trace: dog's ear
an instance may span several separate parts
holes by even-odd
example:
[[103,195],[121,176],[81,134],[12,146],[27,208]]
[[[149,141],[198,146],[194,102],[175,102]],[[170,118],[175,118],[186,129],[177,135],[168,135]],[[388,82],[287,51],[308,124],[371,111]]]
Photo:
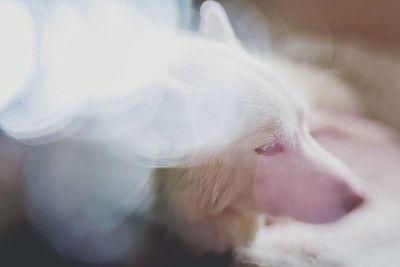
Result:
[[240,45],[233,30],[232,26],[226,13],[223,7],[218,3],[214,1],[209,1],[204,2],[201,6],[200,14],[201,18],[200,25],[200,32],[204,37],[236,45]]

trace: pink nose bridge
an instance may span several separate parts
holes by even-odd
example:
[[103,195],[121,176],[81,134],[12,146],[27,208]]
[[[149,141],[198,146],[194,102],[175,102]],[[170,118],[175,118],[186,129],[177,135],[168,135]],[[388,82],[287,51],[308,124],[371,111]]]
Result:
[[342,180],[342,186],[349,186],[356,191],[361,191],[359,184],[360,180],[348,166],[319,145],[307,132],[304,137],[303,145],[300,146],[306,161],[307,160],[307,164],[310,164],[310,168],[313,168],[313,165],[319,166],[314,168],[320,169],[321,174],[325,173],[330,175],[332,179],[337,179]]
[[296,143],[291,147],[276,155],[260,154],[256,172],[256,196],[261,210],[269,214],[281,216],[286,216],[306,222],[317,223],[321,223],[330,222],[338,219],[360,205],[364,200],[364,196],[356,182],[356,177],[348,167],[324,149],[307,133],[297,136]]

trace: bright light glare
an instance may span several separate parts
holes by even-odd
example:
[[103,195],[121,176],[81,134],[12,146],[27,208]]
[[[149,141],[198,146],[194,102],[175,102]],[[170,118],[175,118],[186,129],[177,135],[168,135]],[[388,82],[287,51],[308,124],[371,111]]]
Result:
[[1,2],[0,5],[0,109],[6,104],[13,95],[27,80],[32,69],[34,45],[35,40],[34,33],[34,29],[32,19],[27,9],[22,3],[14,1],[15,2]]

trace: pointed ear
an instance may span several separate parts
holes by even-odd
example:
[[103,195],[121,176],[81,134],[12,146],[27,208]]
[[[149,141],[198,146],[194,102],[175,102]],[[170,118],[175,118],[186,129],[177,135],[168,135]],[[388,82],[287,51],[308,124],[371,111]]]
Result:
[[201,18],[200,25],[200,33],[207,38],[237,45],[239,44],[227,15],[223,7],[217,2],[208,0],[204,2],[201,6],[200,13]]

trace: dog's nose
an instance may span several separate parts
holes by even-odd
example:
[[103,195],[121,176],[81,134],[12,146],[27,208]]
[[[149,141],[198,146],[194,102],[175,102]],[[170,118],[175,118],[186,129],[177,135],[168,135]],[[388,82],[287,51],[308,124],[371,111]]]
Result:
[[366,201],[366,198],[364,194],[360,193],[354,193],[350,195],[343,200],[343,206],[346,211],[349,212],[353,210],[362,204]]

